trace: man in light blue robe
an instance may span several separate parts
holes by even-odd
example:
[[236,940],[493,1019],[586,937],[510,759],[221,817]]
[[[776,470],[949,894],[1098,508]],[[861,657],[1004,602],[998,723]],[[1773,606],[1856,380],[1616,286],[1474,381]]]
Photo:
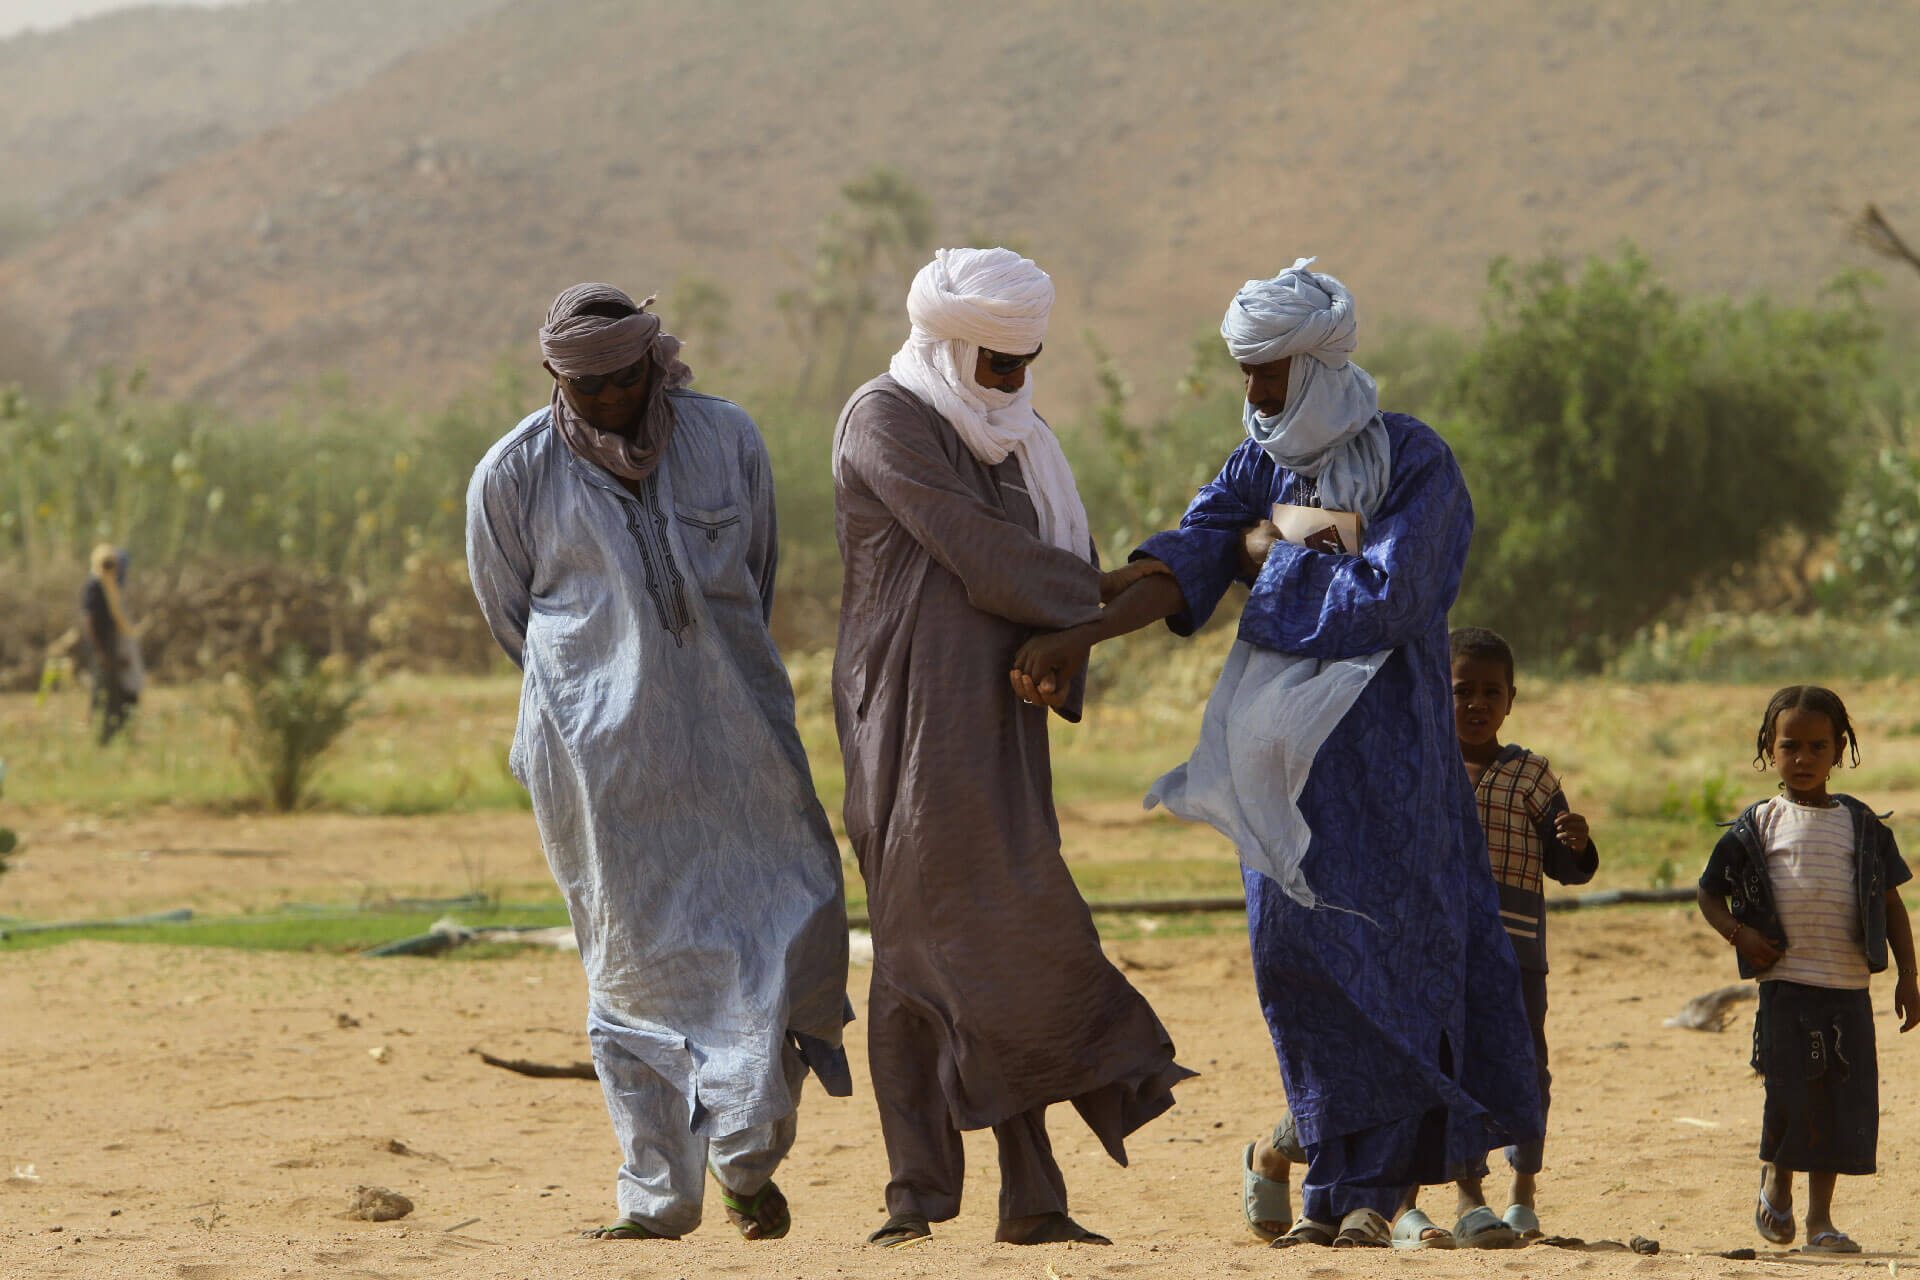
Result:
[[[1290,1232],[1251,1206],[1285,1203],[1285,1184],[1261,1191],[1259,1174],[1285,1168],[1267,1140],[1247,1149],[1248,1221],[1277,1244],[1386,1244],[1386,1224],[1409,1185],[1447,1181],[1494,1149],[1542,1133],[1531,1037],[1472,793],[1454,737],[1446,617],[1459,585],[1473,526],[1471,499],[1448,447],[1424,422],[1378,410],[1373,380],[1349,360],[1358,332],[1350,293],[1305,258],[1270,280],[1249,281],[1230,306],[1221,331],[1248,381],[1244,441],[1191,503],[1178,528],[1146,539],[1131,560],[1138,578],[1107,605],[1102,621],[1031,641],[1016,659],[1015,688],[1023,691],[1094,643],[1161,619],[1183,637],[1202,627],[1235,580],[1250,586],[1234,648],[1208,707],[1194,758],[1156,783],[1148,801],[1229,834],[1242,857],[1256,980],[1294,1124],[1307,1156],[1304,1215]],[[1270,517],[1276,504],[1353,512],[1361,517],[1360,546],[1346,547],[1332,525],[1286,542]]]
[[497,442],[475,470],[467,498],[467,548],[472,581],[492,634],[525,674],[510,769],[529,789],[546,856],[566,900],[588,979],[590,1048],[624,1158],[616,1183],[621,1220],[592,1234],[607,1239],[675,1238],[699,1225],[706,1170],[718,1180],[729,1217],[749,1240],[785,1235],[790,1214],[771,1176],[794,1140],[798,1094],[809,1065],[833,1094],[851,1092],[840,1036],[846,1015],[847,932],[840,860],[795,727],[792,688],[768,630],[777,560],[773,494],[766,449],[752,421],[733,403],[683,389],[692,376],[656,316],[610,285],[581,285],[559,296],[540,335],[554,398]]

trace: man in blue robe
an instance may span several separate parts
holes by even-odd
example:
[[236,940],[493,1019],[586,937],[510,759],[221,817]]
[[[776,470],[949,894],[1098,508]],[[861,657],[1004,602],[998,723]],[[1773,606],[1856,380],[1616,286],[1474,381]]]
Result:
[[[1451,715],[1446,613],[1458,589],[1472,531],[1472,505],[1450,450],[1428,426],[1406,415],[1378,412],[1373,380],[1348,359],[1358,332],[1348,291],[1305,259],[1272,280],[1247,282],[1221,328],[1247,379],[1246,440],[1191,503],[1178,529],[1150,537],[1133,555],[1134,581],[1108,604],[1100,620],[1029,642],[1010,677],[1023,696],[1072,670],[1089,645],[1163,618],[1177,635],[1202,627],[1234,580],[1250,586],[1234,648],[1208,708],[1194,759],[1158,782],[1148,800],[1228,833],[1242,854],[1256,980],[1294,1123],[1307,1155],[1304,1216],[1274,1243],[1387,1244],[1387,1221],[1409,1185],[1446,1181],[1496,1147],[1538,1136],[1542,1128],[1528,1024]],[[1353,512],[1361,529],[1357,548],[1309,513],[1299,542],[1282,538],[1275,505]],[[1284,1167],[1265,1140],[1249,1150],[1247,1175]]]
[[473,585],[493,636],[525,675],[509,767],[529,791],[548,862],[567,905],[589,984],[588,1042],[624,1160],[615,1185],[621,1219],[589,1235],[616,1240],[675,1238],[698,1225],[709,1170],[732,1222],[748,1240],[784,1236],[791,1216],[772,1174],[793,1143],[799,1090],[810,1066],[833,1094],[851,1092],[841,1041],[848,944],[840,859],[796,730],[790,681],[768,631],[775,577],[774,503],[767,452],[753,422],[733,403],[683,389],[693,376],[657,316],[611,285],[577,285],[556,298],[540,337],[554,397],[495,444],[476,469],[467,496],[467,552]]

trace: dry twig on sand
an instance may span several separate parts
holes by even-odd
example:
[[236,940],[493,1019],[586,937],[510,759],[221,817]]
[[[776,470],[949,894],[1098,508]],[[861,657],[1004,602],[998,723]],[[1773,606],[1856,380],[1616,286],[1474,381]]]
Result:
[[476,1048],[469,1051],[479,1056],[488,1065],[536,1078],[572,1078],[596,1080],[597,1075],[591,1062],[576,1062],[569,1064],[549,1064],[520,1059],[505,1059],[494,1056]]

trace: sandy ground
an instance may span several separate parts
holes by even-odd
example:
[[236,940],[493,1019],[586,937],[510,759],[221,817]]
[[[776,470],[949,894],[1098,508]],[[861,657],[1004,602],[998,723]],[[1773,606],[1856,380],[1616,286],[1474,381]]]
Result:
[[[575,1233],[610,1217],[616,1155],[597,1089],[588,1081],[524,1079],[483,1065],[470,1049],[560,1062],[584,1058],[584,984],[573,956],[528,954],[497,960],[368,960],[84,942],[0,957],[0,1276],[333,1277],[1019,1276],[1035,1280],[1399,1270],[1425,1274],[1786,1276],[1820,1263],[1762,1245],[1750,1223],[1761,1090],[1745,1067],[1749,1004],[1727,1033],[1703,1035],[1660,1025],[1688,997],[1732,980],[1730,956],[1688,911],[1661,909],[1557,917],[1552,1023],[1558,1096],[1541,1207],[1548,1230],[1591,1239],[1659,1238],[1661,1257],[1534,1248],[1506,1254],[1267,1252],[1242,1227],[1237,1206],[1239,1149],[1277,1110],[1277,1079],[1240,937],[1154,938],[1109,947],[1163,1016],[1197,1079],[1180,1088],[1178,1108],[1135,1136],[1130,1169],[1109,1164],[1068,1108],[1055,1112],[1053,1132],[1080,1218],[1120,1241],[1111,1249],[992,1245],[995,1184],[990,1139],[969,1145],[975,1175],[966,1212],[929,1244],[891,1253],[858,1243],[880,1222],[885,1161],[864,1076],[864,1022],[850,1027],[857,1096],[841,1101],[808,1094],[797,1148],[782,1177],[797,1223],[785,1243],[741,1243],[710,1200],[708,1225],[680,1244],[594,1244]],[[241,899],[285,888],[262,869],[277,860],[180,854],[118,859],[79,839],[39,848],[30,914]],[[185,821],[158,816],[97,843],[113,847],[235,847],[303,834],[368,845],[354,866],[389,868],[390,883],[447,886],[417,860],[455,836],[506,856],[526,815],[412,820],[332,831],[329,819]],[[1909,1197],[1920,1169],[1920,1036],[1894,1037],[1888,982],[1876,986],[1884,1109],[1880,1176],[1842,1182],[1837,1216],[1874,1252],[1842,1270],[1913,1257],[1920,1231]],[[416,1201],[409,1218],[378,1225],[343,1218],[350,1188],[383,1184]],[[1757,1262],[1693,1255],[1761,1246]],[[855,1005],[864,1006],[865,971],[854,972]]]
[[8,818],[20,833],[21,851],[0,887],[0,915],[46,921],[108,918],[184,907],[214,915],[269,909],[291,902],[338,904],[412,896],[443,897],[482,892],[508,900],[557,898],[530,812],[516,811],[405,817],[368,817],[322,813],[222,815],[157,811],[123,818],[97,818],[81,811],[41,807]]

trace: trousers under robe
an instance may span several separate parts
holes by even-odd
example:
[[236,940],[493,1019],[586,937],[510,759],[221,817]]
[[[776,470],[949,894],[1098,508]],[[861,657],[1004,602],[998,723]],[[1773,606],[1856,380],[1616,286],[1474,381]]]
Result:
[[[951,1220],[959,1213],[964,1173],[964,1150],[960,1131],[952,1123],[936,1069],[931,1063],[921,1072],[902,1074],[887,1091],[875,1090],[891,1174],[885,1197],[888,1215],[919,1214],[931,1222]],[[997,1142],[1001,1179],[999,1214],[1001,1220],[1069,1211],[1065,1181],[1050,1148],[1043,1105],[991,1126]],[[915,1044],[932,1044],[930,1028],[877,985],[869,1012],[869,1039],[880,1059],[895,1062]]]
[[725,1189],[737,1197],[750,1197],[766,1186],[793,1145],[797,1131],[797,1108],[808,1067],[792,1045],[785,1050],[782,1065],[795,1108],[778,1119],[708,1139],[695,1133],[689,1120],[694,1104],[669,1082],[599,1027],[589,1024],[589,1042],[595,1067],[624,1161],[616,1178],[616,1198],[621,1215],[663,1235],[680,1236],[695,1230],[701,1222],[705,1178],[709,1169]]

